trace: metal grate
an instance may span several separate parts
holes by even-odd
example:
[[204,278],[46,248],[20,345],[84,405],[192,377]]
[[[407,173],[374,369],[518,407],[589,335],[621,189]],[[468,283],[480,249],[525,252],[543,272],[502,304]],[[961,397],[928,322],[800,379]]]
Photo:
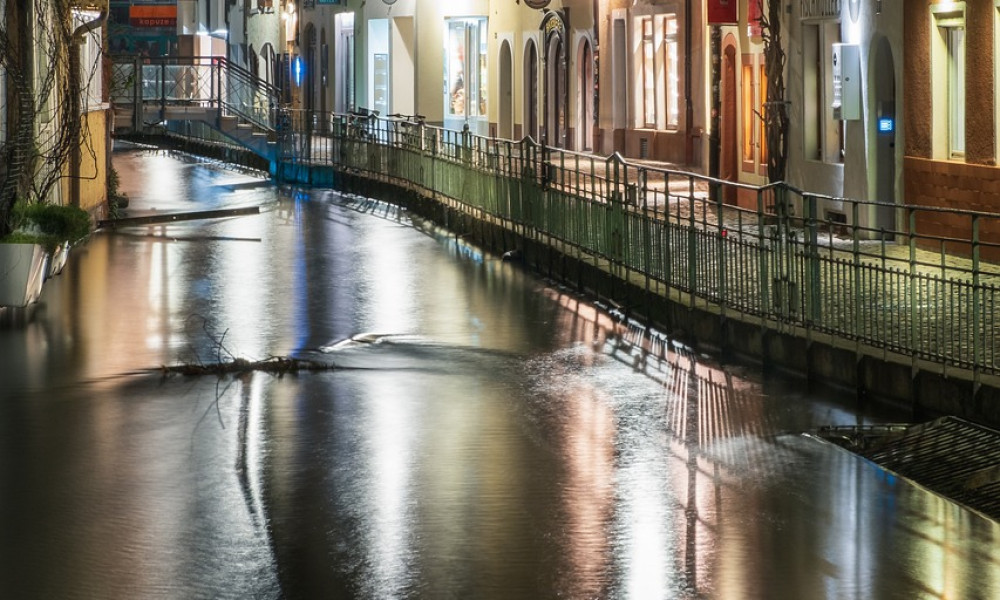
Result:
[[1000,520],[1000,432],[956,417],[944,417],[928,423],[909,426],[887,426],[881,429],[869,428],[830,428],[819,431],[820,436],[840,444],[883,467],[920,484],[927,488],[996,520]]

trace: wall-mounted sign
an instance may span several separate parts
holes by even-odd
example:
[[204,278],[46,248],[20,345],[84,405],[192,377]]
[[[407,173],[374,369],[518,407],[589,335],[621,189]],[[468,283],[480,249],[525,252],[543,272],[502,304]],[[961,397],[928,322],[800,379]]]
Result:
[[734,25],[738,24],[739,11],[738,10],[738,0],[708,0],[707,11],[709,25]]
[[129,7],[129,23],[131,27],[140,28],[165,28],[176,27],[177,23],[177,4],[171,5],[134,5]]

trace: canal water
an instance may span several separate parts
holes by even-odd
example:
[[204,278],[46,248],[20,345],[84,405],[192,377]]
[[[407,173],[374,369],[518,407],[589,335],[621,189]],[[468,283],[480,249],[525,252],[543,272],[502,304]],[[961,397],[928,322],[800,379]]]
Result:
[[[0,597],[53,599],[339,598],[878,599],[1000,598],[1000,532],[996,524],[802,432],[825,426],[908,420],[908,415],[806,390],[797,382],[764,377],[753,367],[726,364],[627,322],[562,288],[408,217],[392,205],[322,190],[278,189],[257,175],[167,151],[131,148],[113,156],[133,216],[259,205],[260,215],[137,226],[99,233],[73,253],[65,272],[48,283],[35,309],[0,313]],[[163,373],[161,366],[275,357],[292,356],[331,367],[320,372],[195,377]]]

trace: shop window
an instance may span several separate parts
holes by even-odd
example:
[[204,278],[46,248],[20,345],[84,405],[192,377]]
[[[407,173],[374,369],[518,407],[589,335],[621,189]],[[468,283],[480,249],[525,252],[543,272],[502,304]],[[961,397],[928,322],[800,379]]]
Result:
[[445,76],[446,83],[445,108],[445,115],[458,118],[485,117],[487,112],[487,51],[488,47],[487,28],[487,19],[483,18],[446,19]]
[[679,127],[679,87],[677,27],[676,15],[671,14],[640,16],[634,21],[639,40],[639,46],[636,50],[636,75],[641,93],[637,99],[637,126],[646,128],[675,129]]
[[667,120],[666,124],[668,128],[679,128],[679,100],[680,96],[679,87],[678,59],[677,20],[674,15],[668,15],[663,18],[664,46],[664,56],[667,110],[666,115]]
[[766,114],[767,102],[767,83],[766,64],[759,64],[759,113],[761,117],[758,119],[759,125],[759,161],[761,165],[766,165],[768,160],[768,153],[766,129],[766,122],[764,118]]
[[742,68],[742,141],[742,157],[745,164],[749,163],[752,167],[754,160],[755,125],[759,119],[754,111],[756,107],[755,99],[754,70],[748,56],[745,56]]
[[964,157],[965,153],[965,32],[963,28],[955,27],[946,28],[948,44],[948,107],[949,153],[952,158]]
[[642,18],[642,69],[643,91],[643,104],[644,126],[653,129],[656,125],[656,93],[655,48],[653,33],[653,22],[651,17]]
[[932,35],[931,52],[932,65],[933,143],[933,157],[940,159],[963,159],[965,155],[965,90],[966,68],[965,25],[965,4],[960,2],[931,5],[932,20],[938,35]]

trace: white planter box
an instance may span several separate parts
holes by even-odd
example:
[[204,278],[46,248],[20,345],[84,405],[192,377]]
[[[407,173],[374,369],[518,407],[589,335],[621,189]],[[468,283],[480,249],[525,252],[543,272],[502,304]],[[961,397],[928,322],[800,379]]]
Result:
[[0,244],[0,306],[22,307],[37,301],[48,271],[48,255],[40,244]]
[[48,273],[46,279],[53,277],[61,273],[67,263],[70,249],[70,244],[68,241],[59,245],[51,256],[49,263]]

